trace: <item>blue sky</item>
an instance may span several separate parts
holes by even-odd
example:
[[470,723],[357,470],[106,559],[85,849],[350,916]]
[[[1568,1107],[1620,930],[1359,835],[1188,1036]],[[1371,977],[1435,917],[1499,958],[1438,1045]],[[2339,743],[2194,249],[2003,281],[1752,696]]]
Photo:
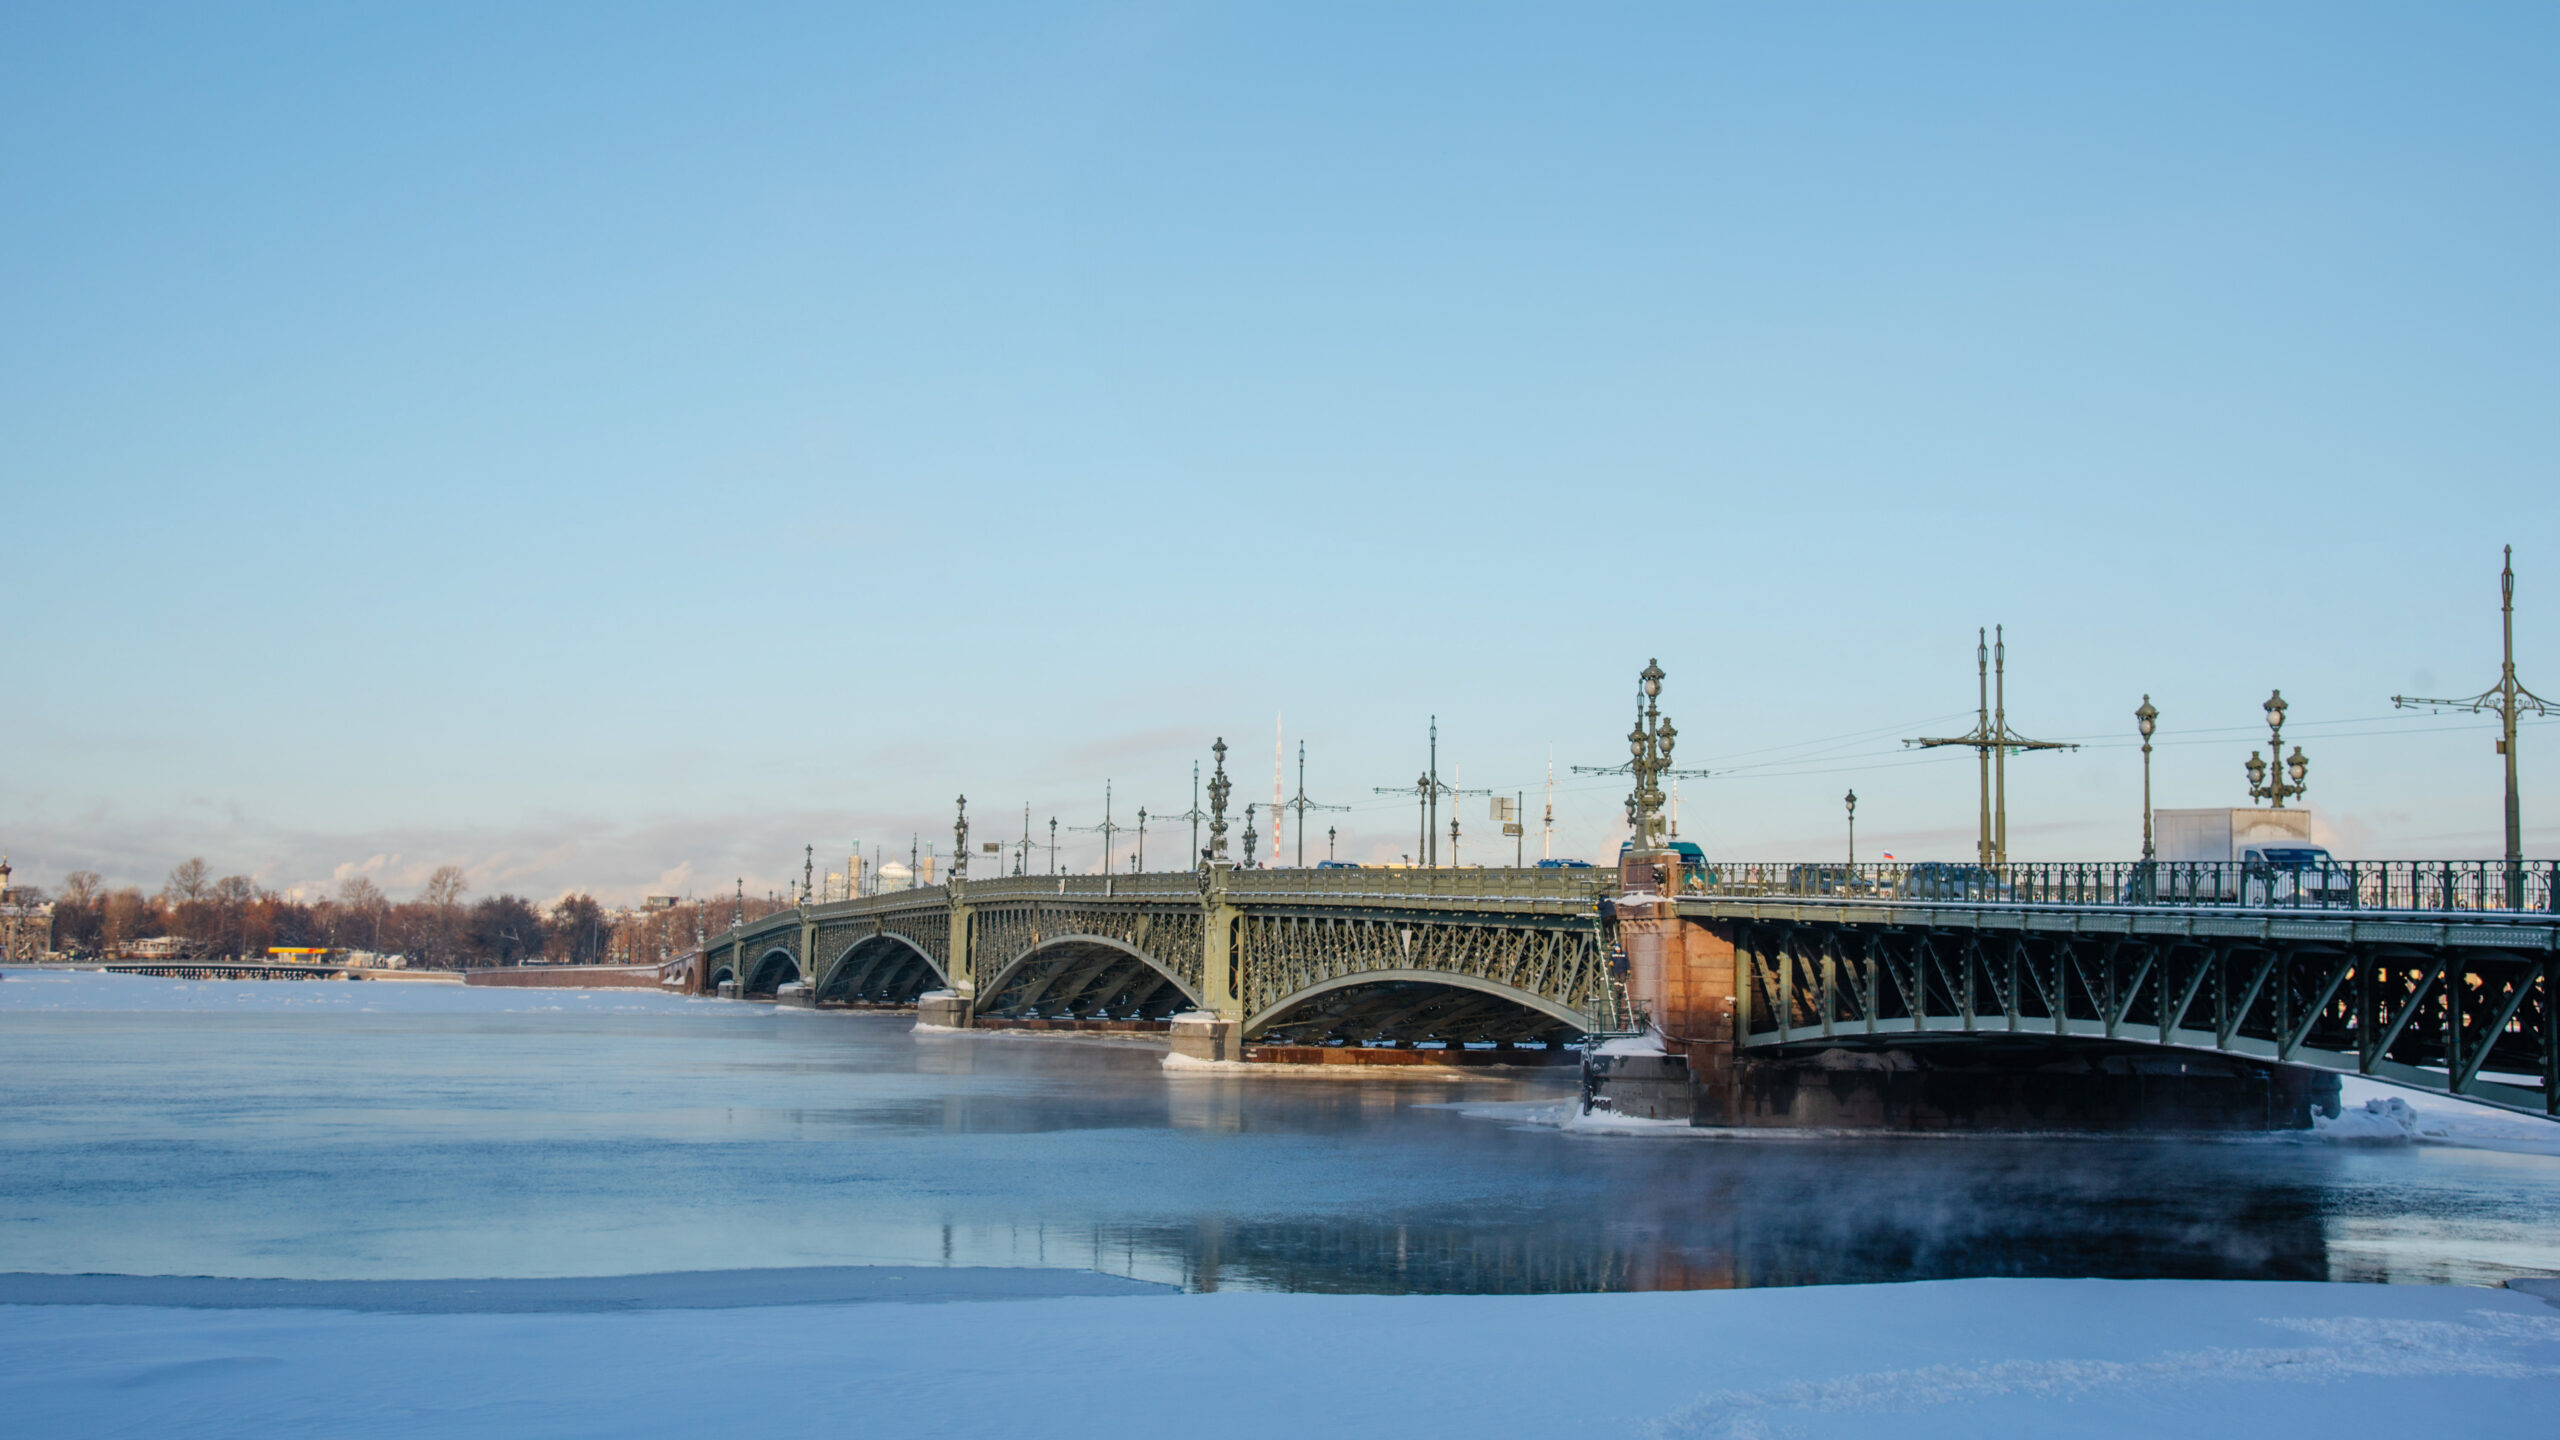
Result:
[[[2473,693],[2495,681],[2498,546],[2519,546],[2523,677],[2559,694],[2560,12],[2547,5],[2320,5],[1466,5],[10,7],[0,31],[0,492],[9,516],[0,844],[40,884],[81,865],[147,884],[189,853],[287,888],[370,872],[399,895],[440,862],[532,895],[780,885],[801,849],[943,841],[957,792],[1000,831],[1098,823],[1105,779],[1128,810],[1178,811],[1211,737],[1236,746],[1237,803],[1266,798],[1275,718],[1355,859],[1412,848],[1410,784],[1436,713],[1445,773],[1535,797],[1546,767],[1619,759],[1636,669],[1660,656],[1686,762],[1733,773],[1683,788],[1683,832],[1730,856],[1833,854],[1855,784],[1862,853],[1968,854],[1972,766],[1895,743],[1969,722],[1975,627],[2008,625],[2016,728],[2091,746],[2012,764],[2011,849],[2023,858],[2127,858],[2138,848],[2140,775],[2128,716],[2145,692],[2163,711],[2159,804],[2237,804],[2260,700],[2282,685],[2313,765],[2311,802],[2341,852],[2396,857],[2495,853],[2500,772],[2483,722],[2389,715],[2394,692]],[[1614,849],[1621,785],[1586,780],[1558,795],[1560,852]],[[2559,780],[2548,726],[2523,744],[2529,849],[2560,849]],[[1492,858],[1480,800],[1467,801],[1467,858]]]

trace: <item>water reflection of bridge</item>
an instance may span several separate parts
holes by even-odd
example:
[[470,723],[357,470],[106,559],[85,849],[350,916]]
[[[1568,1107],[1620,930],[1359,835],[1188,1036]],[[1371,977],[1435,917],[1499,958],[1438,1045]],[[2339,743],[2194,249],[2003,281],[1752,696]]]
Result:
[[[2243,1146],[1974,1138],[1717,1144],[1714,1157],[1650,1155],[1594,1183],[1608,1213],[1544,1207],[1515,1211],[1484,1203],[1268,1219],[1247,1214],[1018,1236],[988,1232],[961,1235],[969,1255],[988,1262],[1076,1259],[1143,1278],[1176,1279],[1190,1288],[1347,1293],[1553,1293],[1701,1289],[2002,1276],[2326,1281],[2336,1268],[2317,1177],[2330,1158],[2297,1150],[2274,1157]],[[1696,1150],[1696,1143],[1611,1147],[1615,1150]]]

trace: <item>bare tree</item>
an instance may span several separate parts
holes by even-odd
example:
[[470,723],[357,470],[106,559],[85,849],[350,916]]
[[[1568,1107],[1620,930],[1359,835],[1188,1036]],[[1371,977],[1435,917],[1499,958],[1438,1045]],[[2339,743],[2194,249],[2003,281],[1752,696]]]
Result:
[[339,920],[335,940],[342,947],[378,951],[381,947],[381,926],[389,904],[380,888],[369,877],[355,876],[342,882],[338,891]]
[[432,873],[420,895],[421,902],[440,909],[458,906],[468,887],[466,874],[462,867],[446,864]]
[[66,876],[59,897],[62,903],[75,906],[86,906],[96,901],[105,893],[102,878],[97,871],[76,870]]
[[211,869],[201,857],[192,857],[171,870],[162,892],[162,900],[170,903],[201,900],[207,897],[211,884]]

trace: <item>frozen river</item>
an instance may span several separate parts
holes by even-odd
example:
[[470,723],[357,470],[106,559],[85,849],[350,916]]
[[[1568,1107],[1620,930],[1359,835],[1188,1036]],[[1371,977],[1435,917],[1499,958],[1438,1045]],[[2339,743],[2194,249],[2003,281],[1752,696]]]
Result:
[[1164,1072],[1152,1046],[1010,1036],[913,1034],[908,1017],[791,1010],[636,993],[485,990],[436,985],[200,983],[14,971],[0,991],[0,1271],[349,1279],[564,1276],[761,1267],[966,1264],[1090,1269],[1202,1289],[1338,1292],[1573,1292],[2002,1276],[2488,1281],[2560,1263],[2560,1128],[2521,1120],[2486,1127],[2487,1144],[2368,1147],[2302,1137],[2220,1140],[1613,1137],[1564,1132],[1552,1122],[1570,1087],[1556,1075],[1457,1081]]

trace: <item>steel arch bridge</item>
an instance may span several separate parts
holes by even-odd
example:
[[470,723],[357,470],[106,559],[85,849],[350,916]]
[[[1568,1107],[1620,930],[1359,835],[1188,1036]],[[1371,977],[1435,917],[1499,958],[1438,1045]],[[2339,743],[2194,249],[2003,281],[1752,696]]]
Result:
[[2554,1004],[2560,917],[2529,912],[2326,912],[2297,909],[2224,910],[2117,904],[1983,904],[1695,896],[1679,900],[1680,912],[1731,937],[1742,977],[1736,1026],[1744,1053],[1775,1057],[1833,1048],[1877,1048],[2029,1037],[2199,1051],[2371,1076],[2541,1114],[2560,1115],[2560,1007]]
[[1161,1023],[1178,1013],[1208,1011],[1242,1022],[1244,1036],[1300,1044],[1558,1042],[1604,1027],[1609,993],[1603,883],[1591,871],[1219,871],[1197,873],[1013,878],[952,884],[785,910],[735,928],[706,947],[705,989],[764,997],[793,982],[809,986],[817,1003],[909,1004],[931,991],[965,994],[979,1023],[1073,1020]]
[[[1818,1051],[1973,1045],[2129,1046],[2358,1073],[2549,1116],[2560,1112],[2560,912],[2456,905],[2453,886],[2351,911],[2187,904],[2112,889],[2089,897],[2004,885],[1992,901],[1938,901],[1858,894],[1775,895],[1765,882],[1709,876],[1678,894],[1675,919],[1730,945],[1733,1053],[1740,1063],[1784,1061]],[[1295,1046],[1549,1042],[1627,1028],[1635,1017],[1610,972],[1618,875],[1596,870],[1340,869],[1245,871],[1219,867],[1191,873],[970,880],[773,913],[718,937],[692,971],[710,989],[755,996],[799,980],[819,1003],[908,1004],[932,990],[955,993],[978,1025],[1079,1022],[1159,1026],[1180,1012],[1209,1012],[1250,1042]]]

